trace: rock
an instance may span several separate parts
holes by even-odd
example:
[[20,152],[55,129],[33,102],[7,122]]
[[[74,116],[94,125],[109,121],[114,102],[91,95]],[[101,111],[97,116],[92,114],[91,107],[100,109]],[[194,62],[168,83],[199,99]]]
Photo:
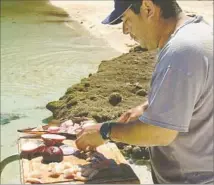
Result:
[[65,94],[68,95],[66,94],[70,94],[76,91],[75,90],[73,87],[69,87],[71,88],[68,88]]
[[109,103],[114,106],[115,106],[122,101],[122,95],[121,97],[120,93],[117,93],[116,92],[112,93],[109,97]]
[[67,103],[67,107],[68,109],[72,107],[73,106],[77,105],[78,101],[77,103],[77,100],[73,99],[71,100]]
[[143,165],[150,166],[150,161],[149,160],[139,159],[141,160],[136,160],[135,163],[137,165]]
[[97,97],[95,96],[90,96],[89,99],[93,101],[97,100]]
[[130,145],[126,146],[125,146],[123,150],[126,154],[127,155],[131,154],[132,152],[132,146]]
[[144,147],[141,148],[141,154],[142,152],[143,159],[148,160],[150,159],[149,153],[149,149]]
[[133,148],[132,151],[132,157],[138,159],[138,158],[142,158],[143,156],[142,155],[142,151],[140,147],[137,146]]
[[47,109],[53,112],[57,109],[59,109],[63,107],[65,105],[63,101],[59,100],[60,101],[54,101],[47,104],[46,107]]
[[93,119],[97,120],[95,121],[99,123],[104,122],[109,120],[113,120],[112,119],[111,115],[105,114],[105,112],[103,113],[92,112],[91,114]]
[[127,147],[127,144],[121,143],[116,143],[116,144],[119,149],[123,149],[126,145]]
[[128,163],[133,164],[134,164],[134,162],[131,158],[130,160],[129,158]]
[[90,83],[89,82],[85,82],[84,86],[86,87],[90,87]]
[[[146,89],[148,92],[147,86],[149,87],[150,82],[153,70],[155,65],[155,60],[151,58],[156,55],[156,51],[144,52],[136,52],[132,51],[134,52],[127,53],[115,58],[101,62],[98,69],[96,73],[90,74],[88,78],[83,78],[79,84],[73,84],[57,102],[53,102],[47,105],[48,110],[50,110],[53,114],[53,119],[68,119],[76,117],[82,115],[87,115],[88,118],[94,118],[98,122],[113,120],[115,120],[123,113],[129,109],[134,107],[144,100],[145,97],[140,96],[135,93],[141,89]],[[75,99],[78,103],[74,107],[71,102],[70,103],[71,99]],[[110,97],[111,93],[114,95]],[[115,97],[115,93],[117,94]]]
[[81,117],[87,117],[89,113],[86,111],[83,110],[81,111],[77,113],[76,112],[76,116]]
[[144,87],[138,82],[137,82],[133,85],[137,88],[135,89],[142,89]]
[[142,89],[139,90],[135,93],[140,96],[146,96],[147,94],[146,90]]

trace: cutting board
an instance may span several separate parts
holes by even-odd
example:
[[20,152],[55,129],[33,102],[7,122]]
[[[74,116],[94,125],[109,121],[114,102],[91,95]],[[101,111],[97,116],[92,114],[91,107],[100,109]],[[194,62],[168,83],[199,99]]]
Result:
[[[113,168],[109,168],[104,170],[101,170],[94,178],[90,180],[85,182],[77,181],[70,179],[64,179],[63,175],[61,175],[57,178],[53,178],[49,177],[48,164],[42,164],[42,157],[38,156],[30,160],[22,158],[20,161],[21,176],[21,180],[22,184],[26,184],[26,179],[29,173],[33,171],[38,170],[43,174],[42,181],[45,184],[61,183],[76,184],[101,184],[99,183],[114,184],[141,184],[138,178],[119,150],[114,143],[107,143],[98,147],[97,146],[97,151],[102,154],[109,159],[113,159],[117,164],[117,166]],[[88,163],[86,160],[77,158],[77,157],[71,155],[69,156],[64,156],[62,163],[69,162],[75,165],[83,165]],[[42,142],[41,138],[19,138],[19,153],[23,143],[30,141],[31,142]],[[74,140],[64,140],[64,144],[72,146],[76,148]]]

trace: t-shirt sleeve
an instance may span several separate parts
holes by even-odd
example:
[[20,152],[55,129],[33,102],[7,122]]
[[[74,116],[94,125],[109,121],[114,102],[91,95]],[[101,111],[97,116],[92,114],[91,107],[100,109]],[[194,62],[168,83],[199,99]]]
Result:
[[151,88],[148,99],[149,104],[147,109],[139,119],[141,121],[148,124],[152,124],[158,126],[174,130],[181,132],[188,132],[189,126],[192,116],[194,112],[194,108],[199,97],[202,89],[205,82],[206,70],[207,66],[203,56],[193,48],[188,46],[183,48],[182,50],[180,49],[172,51],[169,50],[165,52],[159,60],[158,66],[154,72],[151,84]]

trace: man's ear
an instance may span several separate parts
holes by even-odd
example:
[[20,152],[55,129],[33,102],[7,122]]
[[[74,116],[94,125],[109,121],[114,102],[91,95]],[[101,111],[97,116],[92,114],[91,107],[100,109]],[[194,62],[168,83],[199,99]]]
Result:
[[142,3],[141,10],[144,15],[144,17],[145,15],[147,19],[151,19],[155,14],[155,6],[153,2],[151,1],[153,0],[142,0]]

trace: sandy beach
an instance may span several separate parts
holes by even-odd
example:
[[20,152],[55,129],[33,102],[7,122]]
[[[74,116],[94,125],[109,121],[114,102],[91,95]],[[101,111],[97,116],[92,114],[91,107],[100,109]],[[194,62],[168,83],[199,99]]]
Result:
[[[112,26],[104,25],[100,22],[113,10],[114,6],[113,1],[62,1],[50,0],[51,4],[62,8],[69,13],[71,19],[76,21],[84,26],[92,34],[97,37],[102,38],[113,48],[120,52],[125,53],[129,51],[130,47],[131,47],[137,44],[134,41],[130,39],[130,37],[122,34],[122,29],[121,24]],[[205,19],[207,21],[213,26],[213,1],[185,1],[179,0],[178,2],[181,7],[186,13],[191,14],[195,14],[202,15]]]

